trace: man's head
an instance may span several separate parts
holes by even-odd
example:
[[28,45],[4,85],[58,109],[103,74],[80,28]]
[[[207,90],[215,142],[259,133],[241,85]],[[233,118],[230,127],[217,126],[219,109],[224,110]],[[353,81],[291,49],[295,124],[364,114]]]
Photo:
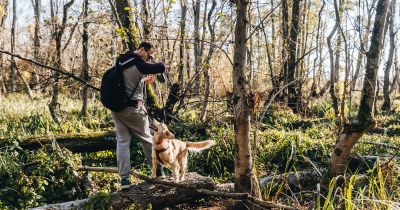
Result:
[[148,60],[149,60],[150,56],[151,58],[152,56],[155,51],[155,49],[152,44],[151,44],[147,42],[142,42],[139,46],[135,52],[135,53],[143,58],[143,59]]

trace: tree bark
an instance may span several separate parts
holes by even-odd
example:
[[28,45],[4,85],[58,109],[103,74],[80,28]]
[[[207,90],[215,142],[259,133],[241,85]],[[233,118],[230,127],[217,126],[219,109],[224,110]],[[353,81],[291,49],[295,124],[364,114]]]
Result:
[[[41,0],[35,0],[33,1],[32,1],[34,8],[34,17],[35,21],[34,36],[34,60],[41,62],[40,55],[40,22]],[[36,89],[36,87],[38,84],[39,78],[37,72],[36,74],[37,68],[34,68],[34,70],[31,75],[30,86],[32,89]]]
[[332,30],[328,36],[327,39],[330,61],[330,70],[331,68],[330,75],[330,92],[329,90],[332,100],[332,105],[335,113],[335,117],[339,117],[338,100],[336,93],[336,89],[335,87],[336,79],[335,68],[333,51],[331,41],[338,28],[340,23],[338,18],[339,16],[336,1],[334,1],[335,13],[336,15],[335,24]]
[[[56,18],[54,15],[53,0],[50,0],[51,8],[52,19],[54,25],[53,36],[56,46],[56,56],[55,67],[59,69],[62,69],[62,37],[64,33],[67,22],[68,9],[71,7],[75,0],[71,0],[63,6],[63,13],[61,25],[58,26]],[[52,96],[51,101],[48,106],[49,106],[49,110],[52,118],[55,122],[59,123],[60,121],[56,113],[56,109],[58,104],[58,99],[60,87],[59,86],[59,81],[60,73],[58,72],[54,72],[53,75],[54,79],[52,87]]]
[[[89,64],[88,59],[89,41],[89,37],[88,32],[89,22],[87,21],[88,15],[88,4],[89,4],[88,0],[84,0],[83,5],[83,22],[82,43],[82,71],[81,75],[82,79],[83,80],[88,83],[89,81]],[[88,93],[88,88],[85,84],[83,87],[81,92],[82,102],[81,114],[84,116],[87,116]]]
[[[204,99],[201,111],[200,118],[203,122],[206,121],[207,112],[207,108],[209,100],[210,90],[210,77],[209,73],[210,65],[211,58],[214,51],[215,46],[211,44],[210,46],[209,44],[209,49],[208,54],[204,61],[204,72],[205,86]],[[212,0],[212,4],[210,9],[208,13],[207,23],[209,32],[210,32],[210,42],[213,43],[215,42],[215,21],[213,24],[211,21],[212,15],[215,9],[217,4],[216,0]]]
[[179,53],[178,80],[178,81],[183,88],[184,82],[184,57],[185,53],[184,48],[185,44],[184,40],[185,36],[186,20],[187,6],[187,0],[180,0],[181,8],[180,28],[180,36]]
[[349,155],[353,147],[361,136],[368,130],[373,128],[377,124],[373,117],[373,106],[374,102],[377,78],[377,74],[382,46],[383,31],[389,0],[379,0],[377,4],[374,26],[372,33],[370,47],[367,56],[367,63],[361,99],[357,117],[357,121],[353,122],[350,124],[345,125],[339,136],[336,144],[331,156],[330,165],[329,169],[326,175],[326,179],[332,177],[338,174],[343,174],[347,166]]
[[[294,81],[295,79],[297,56],[296,58],[297,46],[297,38],[300,30],[299,26],[300,12],[300,0],[295,0],[297,1],[293,1],[292,10],[292,15],[290,33],[290,38],[288,46],[289,55],[288,62],[288,81]],[[299,90],[299,82],[293,82],[288,85],[288,105],[292,110],[297,112],[301,110],[301,90]]]
[[251,147],[250,142],[250,109],[249,104],[250,100],[250,96],[246,89],[248,84],[247,83],[245,75],[246,50],[247,28],[247,14],[248,0],[240,0],[236,2],[237,7],[236,16],[235,36],[234,55],[233,78],[234,109],[235,121],[234,119],[235,141],[235,192],[245,192],[258,197],[261,195],[257,180],[253,171],[253,164]]
[[[54,140],[60,147],[64,147],[74,152],[94,152],[106,150],[114,150],[116,147],[115,132],[111,131],[105,132],[100,132],[84,134],[60,134],[40,136],[35,136],[21,139],[19,145],[21,148],[29,150],[36,150],[42,147],[46,144],[51,144]],[[7,144],[7,139],[0,139],[0,146]]]
[[197,95],[201,94],[200,93],[200,88],[201,74],[199,73],[200,69],[201,58],[200,55],[200,36],[199,32],[200,20],[200,0],[194,0],[193,2],[194,22],[194,47],[193,47],[195,67],[195,75],[197,75],[195,79],[194,92]]
[[130,5],[129,0],[113,0],[116,10],[117,16],[118,14],[118,19],[120,22],[122,28],[126,36],[126,48],[131,51],[134,51],[138,45],[134,37],[134,31],[131,22],[131,18],[130,11],[131,9]]
[[150,34],[150,30],[149,15],[147,7],[147,1],[145,0],[141,0],[141,16],[143,28],[143,39],[144,41],[148,41]]
[[395,15],[396,1],[397,0],[392,0],[391,6],[390,7],[390,11],[388,12],[388,16],[389,34],[389,40],[390,38],[389,45],[390,45],[388,58],[385,69],[384,74],[384,83],[383,88],[384,102],[382,106],[382,110],[385,111],[390,111],[391,107],[390,96],[389,87],[390,83],[389,79],[390,75],[390,71],[392,67],[393,60],[395,47],[395,36],[396,34],[394,30],[394,21],[393,19]]
[[[5,20],[7,16],[8,2],[8,0],[5,0],[0,2],[0,36],[3,37],[4,35],[4,26]],[[0,86],[1,92],[5,93],[7,92],[6,85],[6,81],[4,77],[4,70],[3,59],[3,55],[4,54],[0,53]],[[0,48],[4,49],[4,39],[1,39],[0,46]]]
[[[13,0],[12,14],[11,33],[11,53],[15,53],[15,47],[16,33],[15,35],[17,16],[16,18],[17,1],[15,0]],[[15,61],[13,57],[11,58],[10,71],[10,87],[9,87],[12,92],[15,92],[16,90],[16,75],[17,77]]]

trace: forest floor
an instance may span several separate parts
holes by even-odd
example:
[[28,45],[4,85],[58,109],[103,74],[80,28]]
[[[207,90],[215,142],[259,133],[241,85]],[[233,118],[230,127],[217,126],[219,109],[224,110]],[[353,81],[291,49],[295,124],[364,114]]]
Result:
[[[362,137],[353,150],[349,169],[346,173],[345,183],[339,191],[332,182],[329,186],[318,188],[318,181],[303,183],[297,187],[293,187],[286,177],[295,172],[312,171],[323,174],[328,166],[330,155],[335,142],[336,128],[332,110],[327,99],[319,99],[310,104],[307,115],[295,114],[285,107],[274,104],[266,113],[262,122],[252,122],[251,143],[254,150],[255,169],[259,178],[270,177],[269,182],[263,182],[263,196],[265,200],[301,208],[333,209],[339,208],[354,209],[393,209],[400,208],[400,166],[399,162],[400,140],[400,112],[387,115],[378,112],[376,118],[379,127],[383,128],[383,132],[376,134],[367,134]],[[120,189],[119,178],[116,174],[94,172],[86,173],[76,170],[80,165],[106,167],[116,167],[116,155],[114,149],[95,152],[72,152],[63,148],[57,150],[56,142],[31,151],[22,147],[24,139],[35,137],[51,137],[57,134],[86,134],[113,131],[113,126],[110,114],[97,100],[90,100],[87,118],[80,114],[81,103],[77,93],[75,97],[61,96],[58,112],[62,123],[57,124],[52,121],[47,106],[50,99],[39,97],[30,101],[26,96],[16,94],[0,98],[0,198],[0,209],[20,209],[85,198],[101,193],[109,193]],[[233,183],[234,161],[234,134],[232,118],[225,104],[212,104],[208,123],[198,122],[199,110],[194,106],[186,107],[179,116],[185,123],[174,123],[169,126],[177,138],[192,141],[207,139],[217,140],[217,145],[207,151],[189,155],[189,171],[195,171],[203,175],[211,176],[216,183]],[[148,176],[150,172],[138,141],[134,137],[131,147],[131,157],[132,167]],[[191,203],[181,204],[169,209],[192,209],[200,207],[221,206],[227,204],[220,199],[210,198]],[[257,119],[262,115],[263,109],[252,118]],[[355,115],[355,107],[345,112]],[[278,179],[280,174],[286,174],[283,179]],[[60,168],[67,170],[56,170]]]

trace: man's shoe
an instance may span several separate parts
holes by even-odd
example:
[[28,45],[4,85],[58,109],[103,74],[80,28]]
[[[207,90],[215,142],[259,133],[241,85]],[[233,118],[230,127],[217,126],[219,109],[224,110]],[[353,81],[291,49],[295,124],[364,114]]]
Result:
[[129,178],[130,177],[122,177],[121,180],[121,190],[128,189],[132,183],[131,182]]

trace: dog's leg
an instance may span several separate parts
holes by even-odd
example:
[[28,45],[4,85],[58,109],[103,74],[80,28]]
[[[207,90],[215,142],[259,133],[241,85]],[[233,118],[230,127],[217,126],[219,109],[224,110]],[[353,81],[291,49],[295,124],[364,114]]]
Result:
[[178,161],[176,160],[172,163],[171,167],[172,165],[172,170],[174,182],[177,183],[179,182],[179,176],[180,166]]
[[181,157],[181,165],[180,176],[181,174],[180,179],[180,181],[184,181],[185,179],[185,174],[187,169],[188,153],[187,151],[184,151]]
[[156,177],[157,163],[157,158],[155,157],[154,150],[152,153],[152,167],[151,174],[151,178],[155,178]]

